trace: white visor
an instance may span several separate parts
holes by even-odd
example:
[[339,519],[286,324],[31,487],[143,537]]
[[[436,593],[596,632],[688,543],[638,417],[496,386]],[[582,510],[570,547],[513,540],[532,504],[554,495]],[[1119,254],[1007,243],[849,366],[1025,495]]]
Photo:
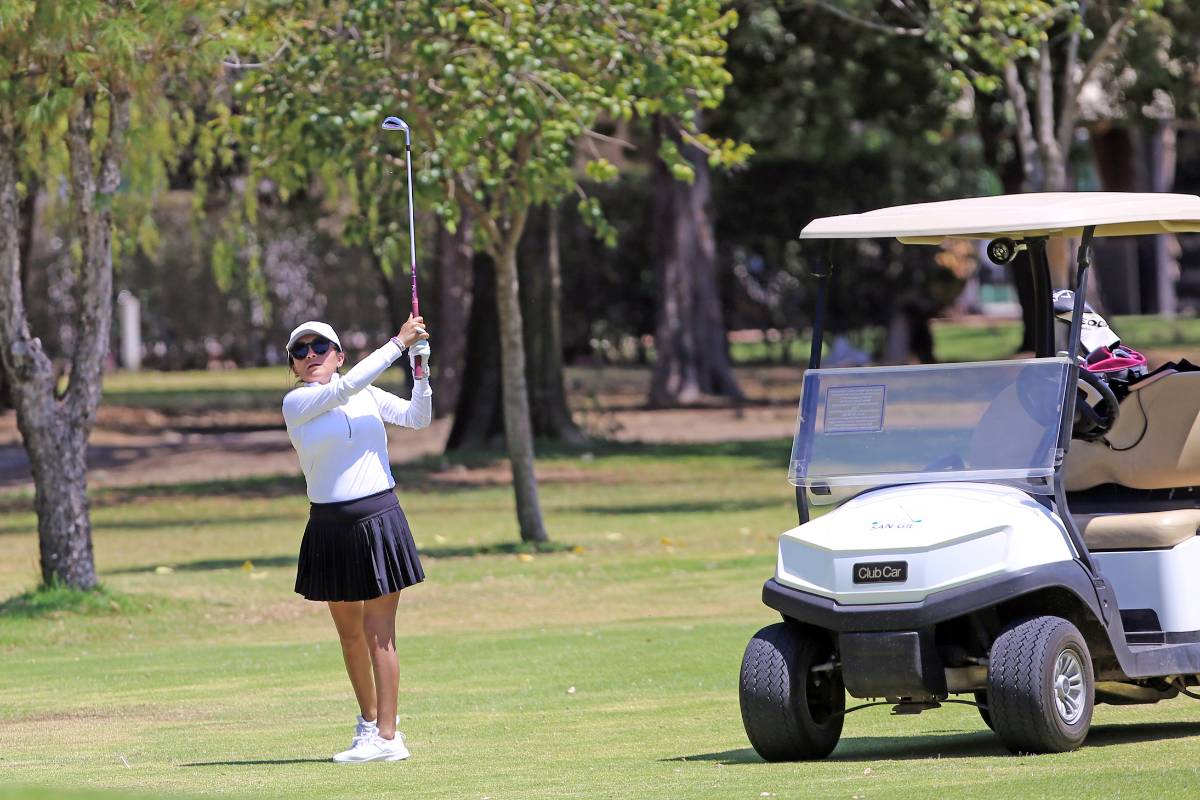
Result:
[[289,352],[299,339],[310,334],[325,338],[335,344],[341,350],[342,346],[336,333],[332,327],[326,323],[318,321],[307,321],[296,327],[290,334],[286,348]]

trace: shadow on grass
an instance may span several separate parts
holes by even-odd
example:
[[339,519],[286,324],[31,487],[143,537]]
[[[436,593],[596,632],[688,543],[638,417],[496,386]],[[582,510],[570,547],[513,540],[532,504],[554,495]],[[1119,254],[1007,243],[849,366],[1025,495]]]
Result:
[[225,766],[255,766],[288,765],[311,763],[332,763],[329,758],[301,758],[297,759],[255,760],[196,762],[178,764],[179,767],[202,767]]
[[[208,497],[235,497],[241,499],[272,499],[285,498],[306,499],[307,484],[301,474],[275,475],[229,478],[161,484],[146,484],[98,489],[88,494],[91,508],[105,508],[158,500],[191,500]],[[485,488],[474,482],[457,480],[427,473],[414,478],[401,475],[396,478],[398,490],[415,490],[441,494]],[[0,496],[0,513],[15,512],[29,512],[33,510],[33,494],[14,493],[6,496]],[[113,523],[113,527],[121,527],[120,523]]]
[[301,475],[280,475],[217,479],[166,484],[149,484],[132,487],[116,487],[99,490],[93,494],[93,504],[101,506],[116,506],[143,499],[190,498],[214,495],[235,495],[239,497],[253,499],[268,499],[291,496],[303,497],[306,492],[306,483]]
[[[787,466],[788,440],[776,439],[708,443],[663,444],[628,443],[597,439],[580,445],[538,441],[539,458],[544,461],[567,458],[595,459],[613,457],[641,457],[669,460],[719,457],[750,460],[782,470]],[[99,489],[88,493],[92,508],[112,507],[141,501],[212,496],[231,496],[253,499],[269,499],[287,497],[304,498],[306,486],[303,477],[297,474],[214,479],[164,484],[153,483]],[[451,470],[456,467],[479,468],[498,466],[507,462],[507,454],[500,450],[463,450],[441,455],[431,455],[406,463],[398,471],[392,464],[400,490],[440,493],[475,491],[493,486],[469,479],[457,480]],[[33,493],[25,489],[0,493],[0,513],[19,513],[33,511]],[[638,509],[625,513],[644,513]]]
[[1137,723],[1093,725],[1083,747],[1096,746],[1106,746],[1165,739],[1186,738],[1200,736],[1200,722],[1141,722]]
[[478,557],[502,555],[537,554],[547,554],[570,551],[575,547],[569,543],[553,542],[539,543],[499,543],[486,545],[419,548],[419,553],[422,558],[432,559]]
[[[153,564],[108,570],[103,571],[107,575],[124,575],[153,573],[162,566],[169,566],[174,572],[198,572],[240,569],[248,559],[255,569],[293,567],[298,563],[298,556],[289,554],[266,557],[212,559],[181,563],[167,561]],[[499,543],[487,545],[419,548],[420,557],[428,559],[460,558],[530,554],[548,554],[571,551],[574,545],[558,542],[538,543]]]
[[[303,527],[303,518],[294,514],[259,515],[237,516],[213,518],[149,519],[130,519],[111,521],[97,521],[93,519],[91,525],[93,531],[132,531],[181,529],[185,532],[193,528],[216,527],[229,529],[247,525],[285,521],[297,521]],[[33,535],[37,533],[37,523],[35,519],[26,524],[0,524],[0,537],[8,535]],[[93,508],[99,504],[92,503]]]
[[242,568],[248,559],[255,568],[294,566],[299,559],[294,555],[282,555],[262,558],[251,558],[219,559],[205,560],[183,563],[162,562],[152,565],[106,570],[104,574],[113,575],[142,574],[154,572],[161,566],[168,566],[176,572],[200,572]]
[[[209,518],[157,519],[130,519],[115,521],[92,521],[91,526],[93,530],[110,530],[114,531],[129,530],[184,529],[204,527],[215,527],[234,528],[244,525],[273,522],[291,519],[295,519],[295,515],[258,515]],[[12,534],[36,534],[36,520],[27,525],[8,524],[0,526],[0,536]]]
[[[967,732],[949,731],[944,735],[927,735],[908,737],[845,737],[826,761],[863,762],[883,760],[904,760],[1014,756],[991,731]],[[1096,725],[1092,727],[1083,747],[1101,747],[1200,736],[1200,722],[1140,722],[1139,723]],[[751,747],[663,759],[672,762],[716,762],[725,765],[766,763]]]
[[722,512],[749,511],[772,507],[780,507],[786,503],[772,499],[742,500],[682,501],[678,502],[620,504],[597,506],[585,506],[580,509],[583,513],[611,515],[661,514],[701,512],[715,513]]
[[660,759],[660,762],[713,762],[725,765],[757,763],[766,763],[752,748],[742,748],[740,749],[730,750],[701,754]]
[[[901,737],[861,737],[843,738],[833,753],[825,761],[857,762],[862,761],[931,759],[938,758],[964,758],[1001,755],[1007,752],[995,735],[989,732],[948,735]],[[766,763],[751,747],[710,753],[684,756],[663,760],[681,762],[696,761],[720,763],[726,765]]]
[[790,440],[778,438],[767,439],[714,442],[671,443],[622,442],[598,439],[584,444],[538,443],[538,457],[568,456],[589,453],[596,457],[609,456],[643,456],[655,458],[687,458],[710,457],[741,458],[760,461],[775,466],[786,468],[791,446]]
[[927,735],[907,737],[859,737],[843,738],[829,759],[833,761],[872,761],[884,759],[906,760],[948,758],[970,758],[1003,755],[1009,753],[994,733],[987,730],[944,735]]
[[[198,518],[188,517],[173,519],[117,520],[113,521],[92,521],[93,530],[119,530],[126,529],[135,530],[207,527],[235,528],[245,525],[292,520],[298,519],[295,514],[262,514],[258,515]],[[0,533],[4,533],[4,528],[0,527]]]

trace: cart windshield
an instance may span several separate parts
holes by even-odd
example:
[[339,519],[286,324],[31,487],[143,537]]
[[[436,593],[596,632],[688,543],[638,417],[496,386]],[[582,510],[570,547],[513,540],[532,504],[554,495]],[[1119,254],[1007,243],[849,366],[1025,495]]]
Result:
[[1015,483],[1035,492],[1052,493],[1049,478],[1060,458],[1058,440],[1070,363],[1065,357],[992,362],[868,368],[808,370],[804,378],[799,420],[788,477],[794,485],[806,487],[816,504],[834,502],[848,491],[883,485],[946,481],[985,481]]

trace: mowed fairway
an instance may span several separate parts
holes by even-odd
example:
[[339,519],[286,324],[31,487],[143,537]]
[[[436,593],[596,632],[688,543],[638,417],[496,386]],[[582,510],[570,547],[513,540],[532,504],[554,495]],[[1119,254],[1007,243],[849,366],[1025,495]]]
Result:
[[[405,763],[336,766],[327,757],[350,742],[355,708],[325,609],[292,595],[295,555],[307,507],[297,478],[98,491],[93,497],[96,559],[113,599],[87,611],[37,612],[11,599],[0,614],[0,787],[0,798],[65,796],[58,790],[99,790],[97,797],[152,796],[509,798],[1012,797],[1187,797],[1200,792],[1200,702],[1184,699],[1149,707],[1098,707],[1093,734],[1083,750],[1062,756],[1014,757],[1005,753],[969,706],[951,706],[916,717],[892,717],[886,707],[851,714],[834,757],[819,763],[765,765],[750,749],[741,727],[736,683],[742,650],[755,629],[778,619],[759,602],[760,585],[773,571],[775,536],[794,522],[791,491],[784,479],[788,441],[684,446],[615,446],[553,454],[540,461],[547,524],[561,551],[533,554],[517,551],[511,496],[498,462],[480,455],[457,465],[396,466],[402,497],[426,560],[429,582],[406,593],[400,609],[401,711],[413,758]],[[36,542],[27,498],[7,498],[0,514],[0,598],[16,596],[36,582]]]

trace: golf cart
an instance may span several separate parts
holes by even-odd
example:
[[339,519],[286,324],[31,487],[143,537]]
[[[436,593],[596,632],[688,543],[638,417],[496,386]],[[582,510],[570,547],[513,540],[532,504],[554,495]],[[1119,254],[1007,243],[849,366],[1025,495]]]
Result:
[[[1200,678],[1200,371],[1162,370],[1127,388],[1123,398],[1079,357],[1092,238],[1200,231],[1200,196],[1164,194],[1056,193],[980,198],[906,206],[815,220],[801,231],[801,239],[896,238],[906,244],[937,244],[950,237],[983,240],[993,261],[1008,263],[1023,249],[1029,258],[1014,262],[1032,270],[1036,319],[1034,357],[1003,361],[831,369],[820,368],[828,261],[818,271],[817,310],[790,467],[801,525],[780,535],[775,576],[764,584],[762,601],[784,619],[755,633],[745,652],[740,675],[741,714],[750,742],[763,758],[776,761],[824,758],[836,747],[847,711],[888,703],[896,714],[915,714],[953,702],[973,704],[1010,751],[1036,753],[1070,751],[1085,741],[1095,703],[1138,704],[1189,695]],[[1055,320],[1046,243],[1055,236],[1078,239],[1076,287],[1061,324]],[[846,709],[846,694],[872,701]],[[1055,345],[1055,325],[1065,330],[1065,347]]]

